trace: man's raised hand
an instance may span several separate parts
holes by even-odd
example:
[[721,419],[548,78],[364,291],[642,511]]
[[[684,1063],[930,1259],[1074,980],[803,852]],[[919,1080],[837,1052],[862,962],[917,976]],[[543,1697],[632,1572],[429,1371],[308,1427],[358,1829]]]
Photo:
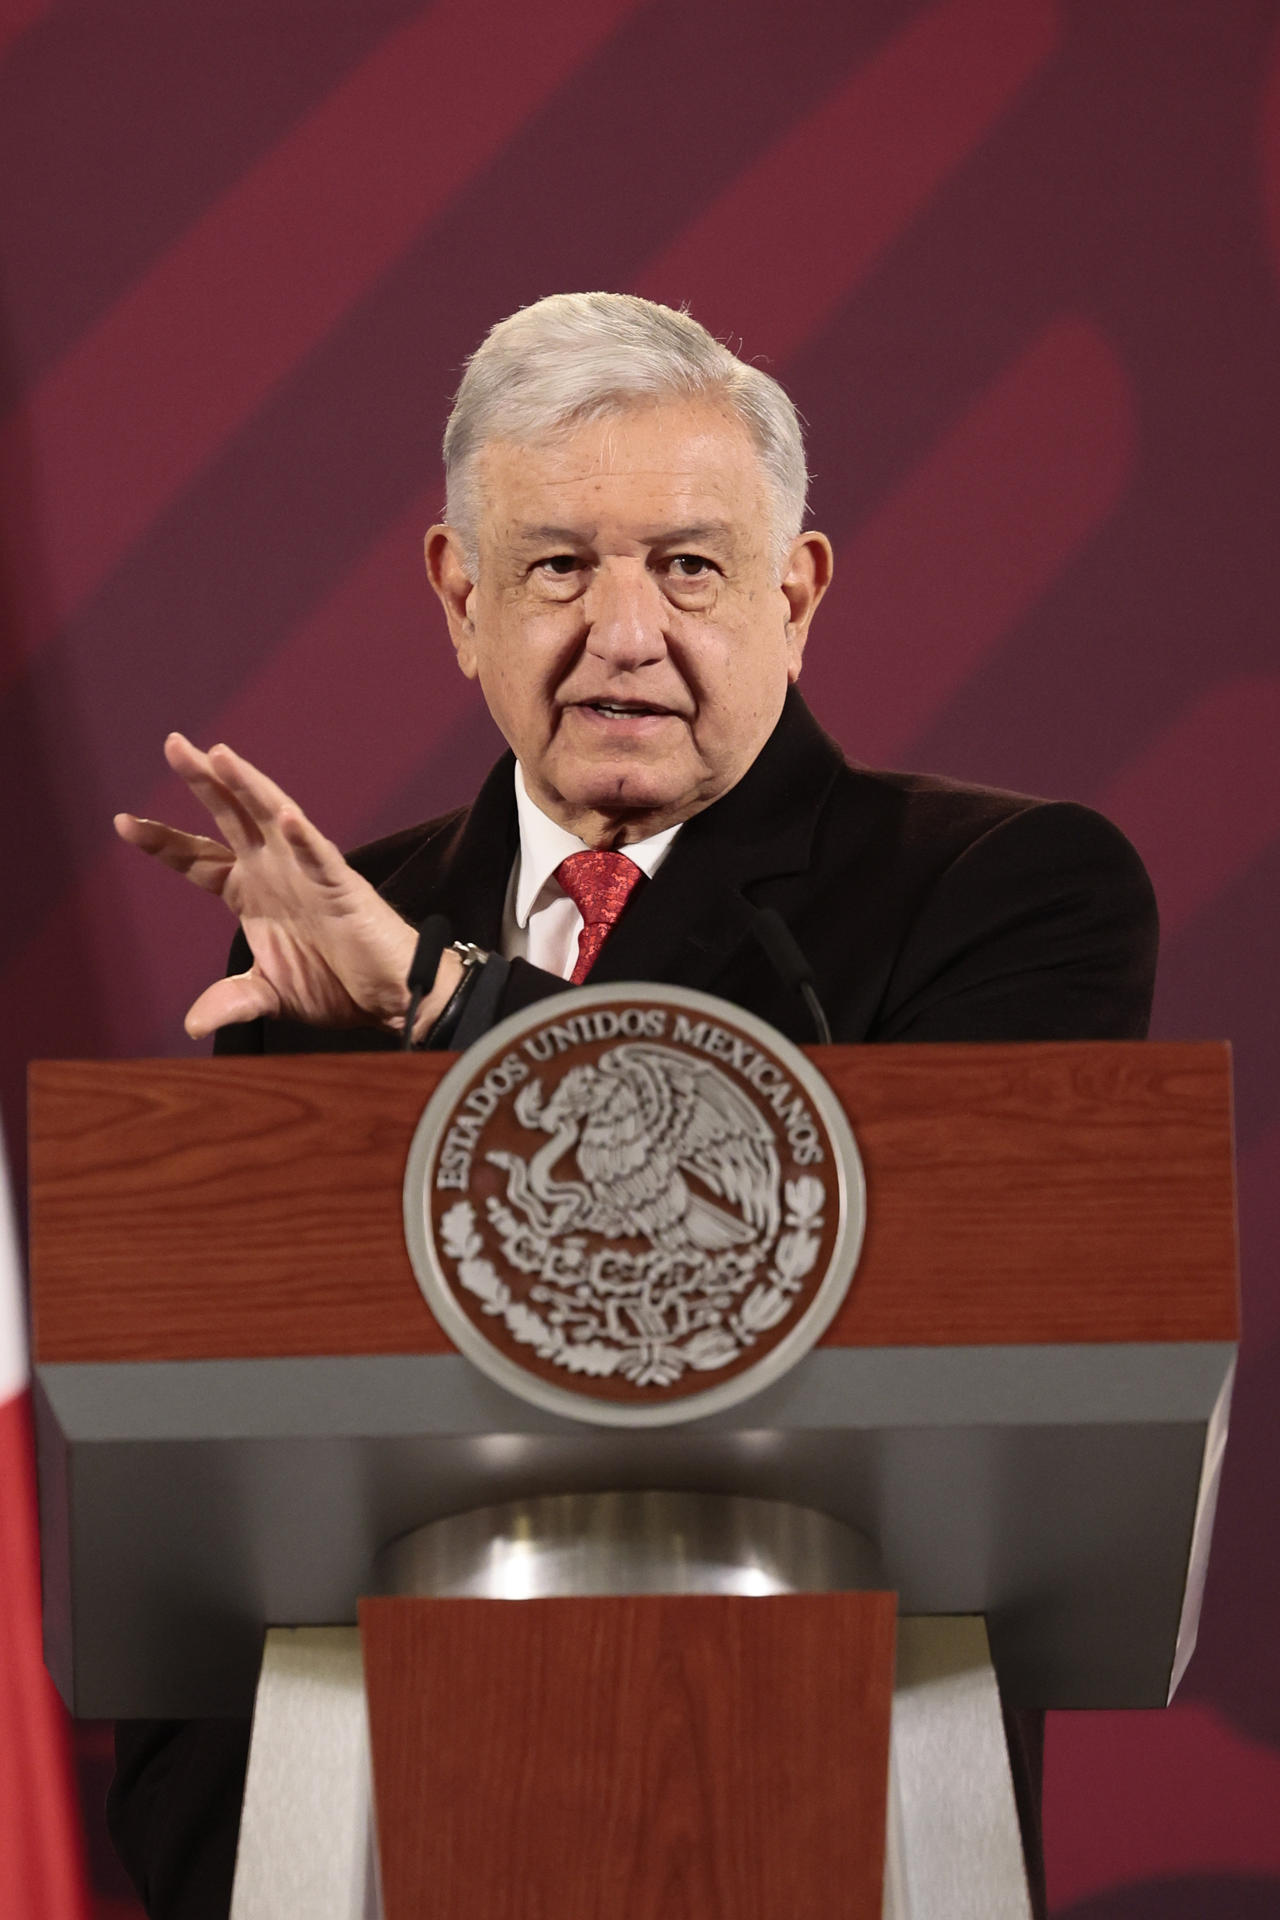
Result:
[[[165,741],[166,759],[208,811],[222,838],[195,835],[123,812],[114,819],[119,836],[222,900],[238,916],[255,960],[248,972],[213,983],[190,1007],[184,1025],[193,1038],[204,1037],[217,1028],[267,1015],[323,1026],[397,1026],[408,1001],[404,981],[415,947],[415,932],[348,863],[274,782],[223,744],[203,753],[177,732]],[[447,952],[421,1019],[429,1024],[452,991],[461,963]]]

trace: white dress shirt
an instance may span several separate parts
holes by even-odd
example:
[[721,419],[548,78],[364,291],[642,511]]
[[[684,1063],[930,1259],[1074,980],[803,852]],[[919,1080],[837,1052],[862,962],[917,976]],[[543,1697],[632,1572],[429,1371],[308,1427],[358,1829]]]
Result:
[[[575,966],[583,920],[577,907],[555,878],[555,871],[566,856],[587,850],[586,844],[543,813],[529,796],[518,761],[515,770],[515,789],[521,846],[511,873],[503,915],[502,952],[508,958],[524,957],[532,964],[567,979]],[[648,877],[655,875],[680,829],[679,824],[621,849]]]

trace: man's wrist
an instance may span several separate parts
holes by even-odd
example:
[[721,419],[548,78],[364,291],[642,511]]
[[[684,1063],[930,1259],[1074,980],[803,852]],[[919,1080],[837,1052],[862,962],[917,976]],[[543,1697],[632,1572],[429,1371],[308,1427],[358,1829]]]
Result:
[[381,947],[378,956],[379,964],[385,968],[381,981],[367,1002],[370,1016],[387,1031],[402,1032],[410,1000],[408,974],[413,961],[417,939],[417,931],[397,914],[396,919],[401,922],[399,932],[390,934],[386,945]]
[[[441,957],[430,993],[425,996],[417,1012],[410,1042],[411,1046],[422,1046],[463,978],[463,968],[461,958],[452,947],[446,947]],[[408,1000],[402,1009],[400,1019],[402,1026]]]

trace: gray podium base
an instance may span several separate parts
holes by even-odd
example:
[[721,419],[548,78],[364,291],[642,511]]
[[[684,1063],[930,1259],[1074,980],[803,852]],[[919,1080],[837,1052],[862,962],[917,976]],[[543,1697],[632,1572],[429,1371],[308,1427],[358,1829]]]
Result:
[[[626,1492],[542,1497],[438,1520],[386,1549],[377,1566],[382,1590],[518,1599],[540,1595],[643,1592],[778,1593],[882,1586],[875,1555],[859,1535],[824,1515],[783,1502],[683,1493]],[[892,1717],[883,1920],[1031,1920],[1009,1761],[985,1625],[976,1615],[901,1618]],[[276,1628],[268,1632],[256,1701],[230,1920],[379,1920],[368,1737],[357,1628]]]
[[[891,1739],[890,1786],[883,1920],[1031,1920],[1008,1758],[984,1625],[979,1617],[901,1619]],[[259,1684],[230,1920],[379,1920],[367,1734],[357,1628],[273,1629],[269,1631]]]

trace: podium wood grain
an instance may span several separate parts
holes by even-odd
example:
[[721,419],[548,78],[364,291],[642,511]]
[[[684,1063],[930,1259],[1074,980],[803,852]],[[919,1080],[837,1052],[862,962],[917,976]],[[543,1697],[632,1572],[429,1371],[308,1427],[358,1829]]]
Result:
[[[401,1187],[408,1148],[423,1106],[453,1057],[370,1054],[197,1061],[41,1062],[31,1069],[31,1152],[37,1360],[54,1362],[449,1351],[450,1343],[422,1301],[403,1242]],[[850,1115],[866,1167],[870,1219],[859,1273],[822,1344],[848,1346],[1235,1339],[1237,1330],[1229,1052],[1222,1044],[1049,1044],[810,1049]]]
[[644,1596],[523,1601],[406,1599],[363,1601],[360,1608],[386,1920],[842,1920],[871,1920],[880,1913],[895,1623],[893,1595],[841,1593],[769,1597]]

